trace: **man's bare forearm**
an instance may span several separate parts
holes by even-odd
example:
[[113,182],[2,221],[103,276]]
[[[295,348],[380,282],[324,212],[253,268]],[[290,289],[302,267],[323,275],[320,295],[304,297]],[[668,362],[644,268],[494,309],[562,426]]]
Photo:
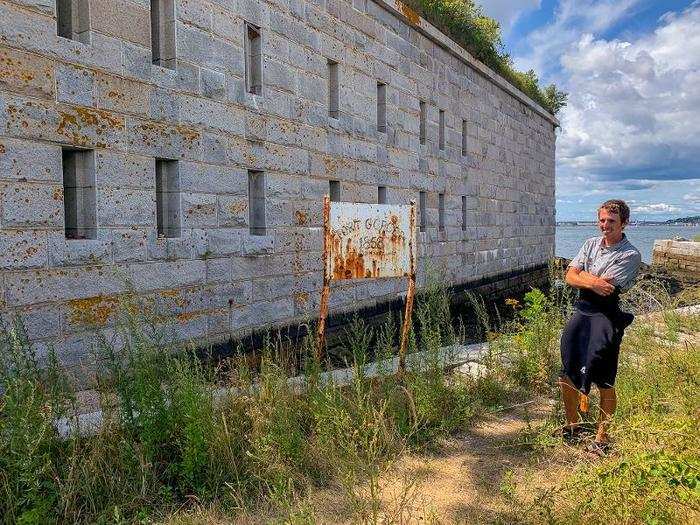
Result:
[[581,289],[586,289],[593,290],[600,280],[600,278],[589,273],[584,271],[575,272],[569,271],[566,276],[566,281],[570,286]]

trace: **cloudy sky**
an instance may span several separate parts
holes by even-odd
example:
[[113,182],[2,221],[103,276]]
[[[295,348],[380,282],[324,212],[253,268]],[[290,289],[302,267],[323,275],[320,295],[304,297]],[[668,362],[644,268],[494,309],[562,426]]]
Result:
[[562,125],[557,137],[557,220],[592,219],[596,205],[608,198],[623,198],[631,205],[633,218],[658,220],[700,214],[700,0],[480,0],[486,13],[501,22],[506,48],[520,70],[535,69],[544,85],[554,82],[570,94],[568,106],[558,115]]

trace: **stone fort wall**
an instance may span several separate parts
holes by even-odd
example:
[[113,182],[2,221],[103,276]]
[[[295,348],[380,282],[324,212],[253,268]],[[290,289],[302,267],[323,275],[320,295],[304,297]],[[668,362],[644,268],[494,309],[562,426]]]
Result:
[[668,240],[656,240],[654,243],[652,257],[652,265],[659,267],[674,275],[690,281],[700,282],[700,242]]
[[[424,192],[425,231],[419,232],[420,285],[428,262],[452,286],[501,275],[513,276],[544,265],[553,254],[555,120],[423,20],[395,0],[188,0],[156,2],[163,11],[153,19],[150,0],[72,0],[72,33],[60,37],[54,0],[0,0],[0,308],[6,318],[19,313],[40,350],[51,343],[65,364],[77,367],[85,351],[86,324],[97,323],[109,336],[120,294],[129,287],[153,302],[181,337],[224,341],[255,328],[291,323],[316,315],[322,280],[322,198],[333,180],[337,199],[376,203],[381,185],[388,203],[407,203]],[[406,289],[405,279],[333,284],[331,313],[394,300]],[[156,159],[166,160],[175,174],[174,185],[157,184]],[[176,229],[159,229],[157,211],[165,201],[176,218]],[[263,225],[251,224],[250,199],[264,203]],[[85,154],[73,182],[66,182],[73,151]],[[87,222],[70,234],[67,227],[69,207]],[[161,39],[155,65],[152,25]],[[330,101],[332,89],[337,93],[337,107]],[[257,186],[248,180],[261,172]]]

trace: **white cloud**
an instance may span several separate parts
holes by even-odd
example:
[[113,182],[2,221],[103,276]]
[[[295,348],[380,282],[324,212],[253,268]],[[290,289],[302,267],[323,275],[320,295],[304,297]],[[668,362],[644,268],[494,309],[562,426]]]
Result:
[[540,76],[549,77],[558,67],[557,57],[573,43],[577,41],[582,33],[598,33],[604,31],[617,23],[622,19],[633,14],[636,7],[645,0],[561,0],[556,8],[554,22],[530,33],[527,38],[527,45],[531,52],[515,58],[515,64],[519,69],[524,70],[534,69]]
[[[570,94],[569,103],[559,116],[562,126],[557,139],[557,197],[579,203],[557,212],[564,216],[585,216],[587,209],[601,199],[618,198],[637,201],[636,213],[658,216],[663,214],[692,215],[700,213],[700,195],[696,189],[700,186],[700,1],[696,1],[683,11],[664,15],[657,22],[657,27],[644,35],[630,39],[600,38],[600,31],[613,27],[593,15],[583,20],[570,1],[563,0],[554,24],[539,31],[537,39],[549,35],[561,44],[562,48],[549,47],[549,61],[557,66],[555,82]],[[609,12],[618,22],[638,7],[631,1],[616,3],[617,9]],[[580,26],[587,28],[572,38]],[[604,2],[610,10],[613,2]],[[589,4],[577,2],[578,8]],[[564,32],[557,36],[556,27]]]
[[483,8],[485,14],[497,20],[501,26],[504,35],[508,33],[510,29],[523,13],[539,9],[541,4],[541,0],[483,0],[478,2]]
[[631,211],[638,213],[656,214],[669,213],[676,213],[681,211],[681,208],[677,206],[664,203],[658,203],[654,204],[650,204],[633,207]]
[[615,179],[680,180],[700,177],[700,51],[700,3],[696,3],[682,13],[664,16],[655,32],[634,42],[597,39],[590,33],[584,34],[561,55],[561,63],[570,95],[569,104],[561,113],[562,134],[558,143],[559,167],[562,177],[585,174],[598,180]]

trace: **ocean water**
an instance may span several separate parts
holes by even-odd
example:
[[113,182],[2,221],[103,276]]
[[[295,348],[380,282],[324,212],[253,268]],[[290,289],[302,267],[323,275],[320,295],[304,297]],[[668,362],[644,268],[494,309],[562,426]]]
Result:
[[[624,229],[628,238],[641,253],[643,262],[650,264],[651,260],[654,241],[662,239],[672,239],[676,237],[682,237],[692,240],[695,236],[700,235],[700,227],[694,226],[652,225],[645,226],[629,226]],[[555,255],[567,258],[574,258],[584,241],[590,237],[599,236],[600,232],[596,226],[556,226],[556,234]]]

